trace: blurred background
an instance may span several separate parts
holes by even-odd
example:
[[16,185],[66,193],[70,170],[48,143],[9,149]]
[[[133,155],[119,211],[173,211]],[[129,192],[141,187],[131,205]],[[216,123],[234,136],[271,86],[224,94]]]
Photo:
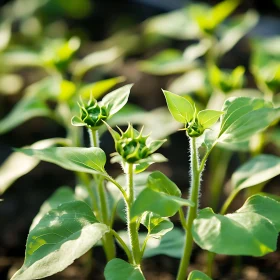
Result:
[[[263,95],[279,103],[280,74],[280,1],[242,1],[209,27],[202,19],[206,12],[222,1],[150,0],[24,0],[5,1],[1,0],[0,4],[0,165],[0,194],[3,201],[0,205],[0,279],[7,279],[21,266],[24,257],[25,243],[29,228],[42,203],[60,186],[75,187],[75,176],[71,173],[51,164],[24,161],[18,155],[12,158],[14,148],[31,145],[44,139],[71,137],[76,133],[69,127],[73,109],[79,95],[88,96],[91,89],[97,98],[114,88],[129,83],[134,83],[128,105],[115,121],[123,126],[128,121],[145,126],[147,131],[152,130],[155,138],[169,138],[169,143],[160,150],[170,161],[151,168],[159,169],[174,180],[186,196],[188,185],[188,144],[184,133],[175,133],[179,127],[164,109],[165,103],[161,88],[192,98],[201,107],[217,107],[224,99],[213,99],[212,91],[228,95]],[[234,258],[219,255],[215,279],[246,279],[250,280],[280,279],[280,251],[261,258]],[[94,266],[90,272],[85,271],[82,259],[63,272],[47,279],[101,279],[105,262],[102,250],[98,248],[94,252]],[[146,259],[144,267],[148,279],[174,279],[179,260],[165,255]],[[262,151],[279,155],[279,131],[272,132],[263,146],[244,151],[243,157]],[[221,184],[226,183],[240,162],[235,153],[228,155],[229,168],[221,173]],[[105,132],[101,139],[101,147],[110,154],[113,150],[113,142]],[[195,268],[200,268],[206,257],[196,248],[192,261]],[[277,180],[269,182],[266,190],[278,195]],[[107,168],[112,175],[120,174],[119,166],[109,164]],[[208,193],[209,175],[206,170],[202,193]],[[210,201],[217,208],[224,199],[222,190],[221,196]],[[210,205],[205,194],[201,203],[202,207]],[[242,197],[233,207],[238,207],[244,201]],[[244,270],[238,270],[238,263],[244,263]],[[83,140],[86,146],[88,142],[86,135]]]

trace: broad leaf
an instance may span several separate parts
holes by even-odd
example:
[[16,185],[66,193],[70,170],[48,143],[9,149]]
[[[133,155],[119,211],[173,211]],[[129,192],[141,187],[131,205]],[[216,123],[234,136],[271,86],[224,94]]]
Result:
[[169,219],[165,218],[162,217],[154,213],[150,212],[147,212],[143,214],[141,221],[142,224],[147,228],[149,236],[155,238],[160,238],[168,232],[172,230],[174,226],[172,222]]
[[0,120],[0,134],[2,134],[6,133],[30,119],[37,117],[42,116],[46,117],[51,115],[51,111],[50,110],[46,105],[46,104],[37,99],[27,97],[20,100],[6,117]]
[[132,86],[132,84],[129,84],[113,91],[114,92],[109,93],[102,99],[101,103],[106,106],[109,110],[111,116],[112,115],[119,111],[127,102],[130,92],[130,90]]
[[70,187],[66,187],[65,186],[58,188],[52,195],[52,196],[47,199],[41,206],[39,212],[35,217],[30,228],[30,231],[34,228],[45,215],[46,214],[51,210],[55,209],[61,204],[68,202],[75,201],[76,199],[73,191]]
[[106,280],[125,280],[123,279],[130,280],[145,280],[145,279],[140,269],[140,267],[132,265],[121,259],[116,258],[112,260],[106,265],[104,273],[105,277]]
[[[29,157],[23,154],[18,152],[14,152],[8,157],[0,167],[0,178],[1,176],[0,185],[0,194],[3,194],[13,183],[15,181],[22,176],[29,172],[39,164],[39,159]],[[53,138],[39,141],[30,146],[30,148],[39,149],[47,148],[48,147],[59,144],[62,145],[70,145],[70,141],[68,139],[60,138]]]
[[106,156],[103,150],[99,148],[87,148],[65,147],[59,147],[55,148],[49,148],[40,150],[36,149],[20,149],[18,150],[30,156],[34,156],[38,159],[56,164],[68,170],[90,173],[94,173],[98,172],[105,173],[104,166],[106,162]]
[[24,263],[22,267],[12,278],[14,280],[18,279],[21,280],[40,279],[54,274],[64,269],[89,250],[92,246],[96,244],[109,229],[107,226],[98,222],[93,214],[91,209],[85,202],[78,201],[61,204],[58,208],[47,213],[29,234],[28,236]]
[[205,274],[200,271],[195,270],[191,272],[188,276],[187,280],[210,280],[212,279]]
[[164,90],[163,92],[165,96],[168,108],[171,114],[175,120],[181,123],[185,123],[189,122],[193,119],[195,112],[195,110],[192,104],[185,98]]
[[[246,213],[250,212],[252,213],[256,213],[268,219],[275,227],[278,231],[279,233],[280,229],[280,219],[279,215],[280,211],[280,202],[276,200],[266,196],[257,194],[252,196],[248,198],[244,205],[236,212],[239,213]],[[279,197],[278,195],[278,199],[279,201]]]
[[276,156],[271,155],[267,155],[263,154],[265,155],[260,155],[255,157],[251,159],[240,167],[233,173],[231,181],[232,187],[239,190],[257,185],[266,181],[280,174],[280,158]]
[[199,212],[198,216],[194,221],[192,229],[194,241],[202,248],[218,254],[235,255],[262,256],[268,253],[273,252],[276,248],[278,233],[276,229],[270,221],[263,216],[253,212],[238,212],[226,215],[215,214],[210,208],[205,208]]
[[240,142],[244,141],[248,139],[254,134],[263,130],[269,126],[272,122],[280,117],[280,109],[272,108],[272,104],[261,99],[244,97],[233,97],[226,100],[224,105],[222,111],[226,111],[222,118],[221,125],[218,142],[225,142],[229,143],[234,142]]
[[212,126],[217,122],[220,117],[220,116],[224,114],[225,113],[221,111],[211,110],[203,110],[198,113],[197,117],[199,124],[203,126],[204,129],[210,128]]
[[193,206],[192,202],[188,200],[180,198],[180,191],[174,183],[169,180],[166,176],[159,172],[153,172],[148,178],[147,188],[144,189],[138,196],[132,206],[131,211],[131,215],[132,219],[135,219],[143,213],[147,211],[155,213],[163,217],[169,217],[174,215],[178,210],[182,206]]
[[183,254],[183,246],[185,238],[185,236],[184,231],[178,228],[174,228],[174,229],[167,233],[160,239],[149,239],[147,243],[145,252],[144,253],[144,258],[153,257],[151,256],[161,255],[161,254],[176,258],[181,258]]

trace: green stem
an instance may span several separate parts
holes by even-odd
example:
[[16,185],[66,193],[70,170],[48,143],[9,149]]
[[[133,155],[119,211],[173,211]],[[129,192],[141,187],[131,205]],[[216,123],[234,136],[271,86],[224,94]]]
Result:
[[211,153],[210,162],[210,170],[214,170],[213,175],[212,173],[209,179],[210,179],[210,183],[209,183],[211,195],[210,196],[211,205],[210,205],[214,211],[216,211],[218,206],[219,200],[221,196],[222,189],[227,170],[228,164],[232,155],[232,152],[227,150],[217,149],[216,149],[212,155]]
[[236,189],[232,191],[228,198],[227,198],[220,211],[220,214],[223,215],[227,212],[228,208],[236,196],[239,192],[239,189]]
[[128,201],[126,207],[127,205],[127,213],[128,233],[129,235],[132,252],[133,258],[133,264],[138,265],[140,264],[141,258],[141,254],[138,235],[138,231],[137,222],[132,220],[131,219],[130,213],[132,205],[134,201],[134,196],[133,175],[133,164],[128,164]]
[[[98,187],[98,195],[99,193],[101,220],[105,225],[110,225],[108,214],[107,199],[104,184],[104,177],[103,177],[99,175],[94,175],[95,182],[97,183]],[[113,236],[111,232],[108,232],[102,239],[103,247],[105,252],[107,261],[109,261],[114,258],[115,258],[116,254],[115,246]],[[88,129],[91,147],[99,147],[98,130]]]
[[197,215],[198,203],[199,198],[200,178],[201,173],[203,169],[199,168],[199,162],[198,153],[196,145],[196,138],[190,138],[191,152],[191,175],[192,177],[190,193],[190,199],[195,205],[194,207],[190,207],[188,210],[186,226],[186,236],[182,259],[181,260],[179,269],[177,277],[177,280],[185,280],[187,275],[187,270],[189,265],[193,242],[193,238],[191,230],[193,222]]
[[114,235],[116,239],[122,247],[126,254],[128,258],[128,260],[131,264],[133,261],[132,255],[128,247],[120,236],[115,230],[111,229],[112,234]]

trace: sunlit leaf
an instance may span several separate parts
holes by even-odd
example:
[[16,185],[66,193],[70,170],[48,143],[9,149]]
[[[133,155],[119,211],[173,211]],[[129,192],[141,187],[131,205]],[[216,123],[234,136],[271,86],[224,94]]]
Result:
[[210,280],[212,279],[205,274],[200,271],[195,270],[191,272],[188,277],[187,280]]
[[92,246],[96,244],[109,229],[106,225],[98,222],[92,212],[92,210],[86,203],[79,201],[63,203],[55,209],[48,212],[30,232],[28,236],[24,263],[22,267],[12,278],[14,280],[18,279],[22,280],[39,279],[52,275],[64,269],[71,264],[78,258],[87,252]]
[[193,119],[195,111],[195,110],[192,104],[186,99],[185,98],[164,90],[163,92],[165,96],[168,108],[171,114],[175,120],[181,123],[185,123],[189,122]]
[[[0,194],[3,194],[11,185],[15,181],[22,176],[29,172],[38,165],[40,160],[35,158],[30,157],[18,152],[13,152],[4,162],[0,168],[0,178],[1,176],[0,185]],[[62,138],[53,138],[39,141],[30,146],[30,148],[41,149],[49,147],[57,144],[66,145],[70,145],[70,141],[66,139]]]
[[278,233],[276,229],[270,221],[263,216],[253,212],[243,212],[239,213],[238,211],[232,214],[224,215],[216,214],[209,208],[205,208],[199,212],[198,216],[194,221],[192,229],[194,240],[200,247],[211,252],[229,255],[238,255],[261,256],[274,251],[276,248]]
[[203,110],[198,113],[197,117],[199,124],[201,124],[205,130],[206,129],[211,127],[218,121],[219,117],[225,113],[221,111],[211,110]]

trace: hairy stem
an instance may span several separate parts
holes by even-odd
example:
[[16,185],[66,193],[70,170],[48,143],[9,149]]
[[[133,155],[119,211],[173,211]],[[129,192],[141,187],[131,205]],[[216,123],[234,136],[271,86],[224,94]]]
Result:
[[[98,187],[98,191],[100,206],[100,217],[102,222],[107,225],[111,226],[109,220],[107,202],[107,198],[105,189],[104,184],[104,177],[103,177],[99,175],[94,175],[94,178],[96,183]],[[102,242],[103,246],[106,256],[107,261],[111,260],[111,259],[115,258],[116,254],[115,245],[113,237],[112,232],[108,232],[102,239]],[[89,133],[90,143],[92,147],[99,147],[99,143],[98,132],[97,130],[93,130],[89,128],[88,131]]]
[[138,265],[140,264],[141,258],[141,254],[138,235],[138,231],[137,222],[132,220],[131,221],[131,217],[130,213],[132,205],[134,201],[134,196],[133,175],[133,164],[129,164],[128,167],[128,201],[126,207],[127,205],[127,215],[128,233],[129,235],[132,252],[133,258],[133,264]]
[[200,176],[203,169],[200,172],[198,153],[196,145],[196,138],[190,138],[191,162],[191,175],[192,179],[191,182],[190,197],[189,199],[193,202],[195,206],[188,208],[188,211],[186,223],[186,236],[183,253],[183,256],[180,263],[179,271],[177,276],[177,280],[185,280],[187,275],[187,270],[189,265],[193,242],[193,238],[191,230],[193,222],[197,215],[197,212],[199,201]]

